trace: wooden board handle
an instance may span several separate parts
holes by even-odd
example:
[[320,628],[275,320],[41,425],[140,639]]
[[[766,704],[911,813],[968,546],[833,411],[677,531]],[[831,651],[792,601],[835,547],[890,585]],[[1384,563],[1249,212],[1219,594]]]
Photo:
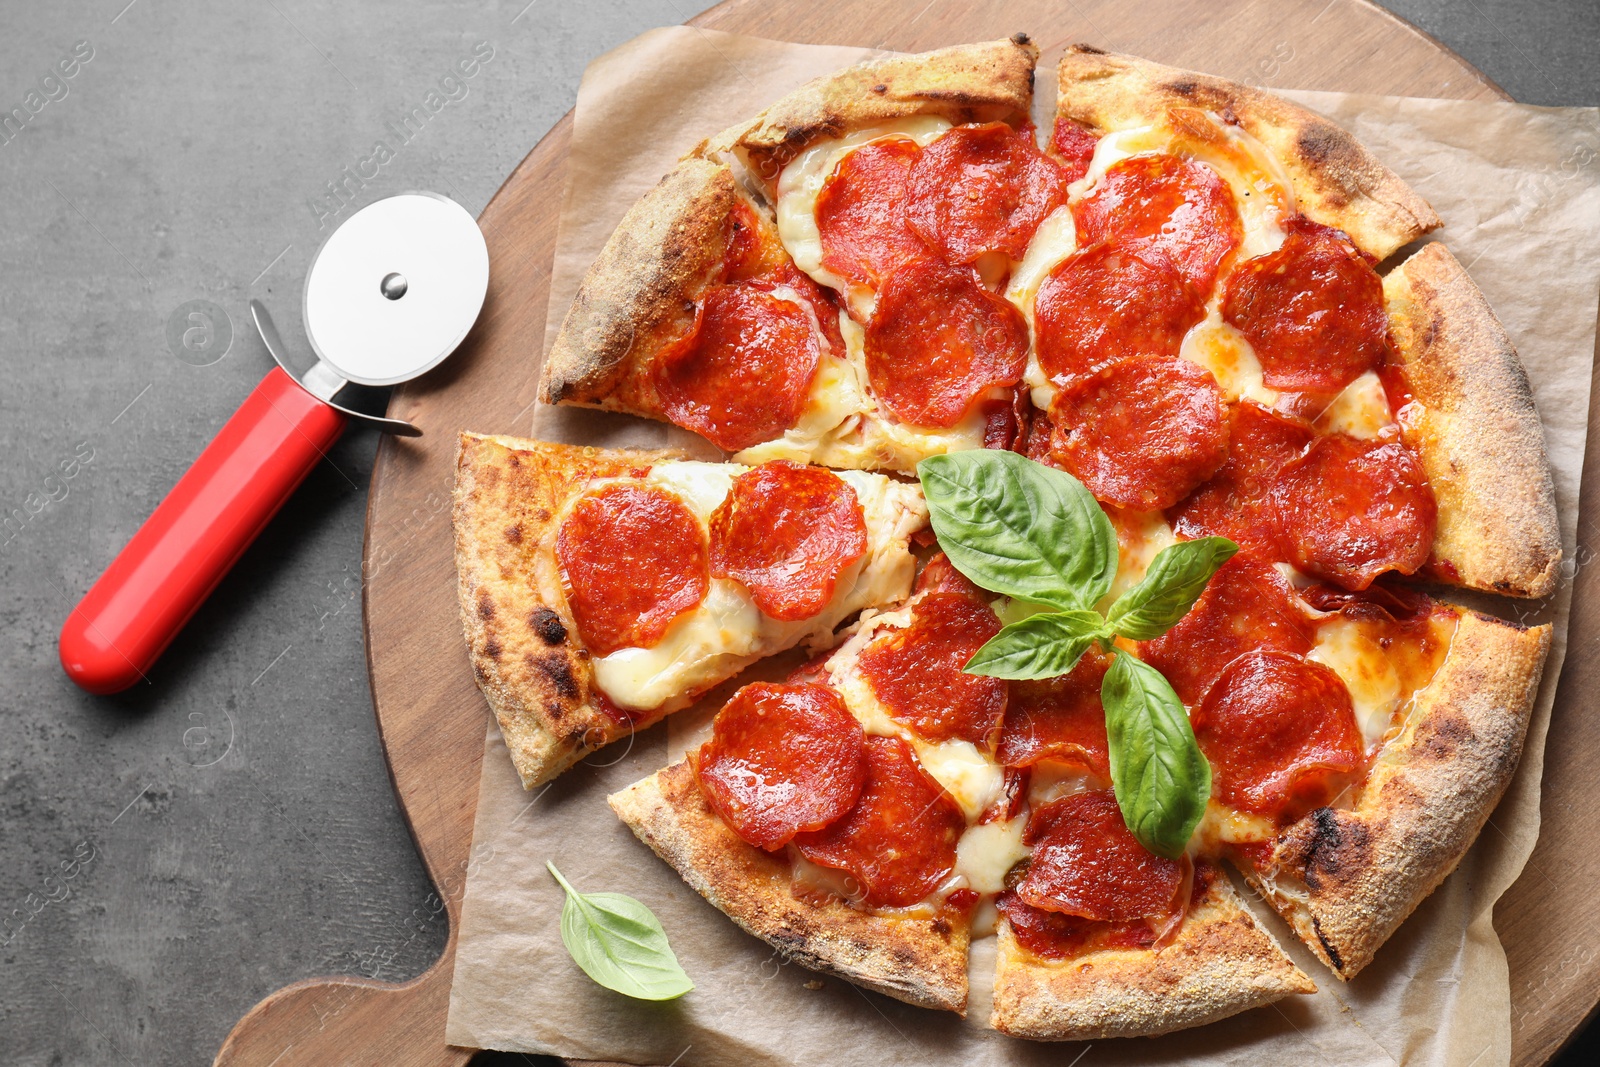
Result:
[[474,1050],[446,1045],[443,1034],[453,967],[453,940],[443,957],[424,974],[407,983],[398,984],[343,977],[310,979],[286,986],[259,1002],[233,1028],[215,1058],[214,1067],[320,1067],[340,1063],[371,1063],[394,1067],[463,1067],[474,1054]]

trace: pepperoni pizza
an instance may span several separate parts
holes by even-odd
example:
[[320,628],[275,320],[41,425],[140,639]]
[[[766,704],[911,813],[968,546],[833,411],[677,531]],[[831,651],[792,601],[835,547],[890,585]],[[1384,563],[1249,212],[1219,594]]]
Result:
[[[609,799],[634,832],[734,921],[801,962],[919,1005],[965,1012],[970,940],[998,936],[991,1025],[1013,1035],[1047,1040],[1166,1033],[1316,988],[1244,906],[1226,870],[1238,870],[1340,980],[1352,978],[1469,848],[1514,771],[1551,636],[1421,592],[1415,582],[1538,598],[1552,590],[1561,553],[1542,432],[1516,351],[1466,272],[1440,243],[1413,244],[1440,224],[1430,207],[1339,127],[1275,97],[1234,83],[1076,45],[1060,62],[1055,117],[1041,137],[1030,121],[1035,48],[1018,38],[876,61],[816,81],[695,149],[627,214],[582,285],[543,371],[542,398],[666,419],[701,434],[743,466],[701,537],[686,506],[661,499],[663,458],[590,454],[581,476],[551,447],[464,436],[457,519],[463,611],[480,677],[528,781],[555,772],[587,748],[585,729],[610,738],[705,691],[681,634],[719,579],[742,589],[768,636],[715,671],[801,640],[838,643],[787,679],[738,689],[690,756]],[[1118,542],[1102,607],[1141,583],[1168,545],[1225,536],[1240,548],[1166,632],[1089,648],[1063,675],[1012,682],[968,670],[979,648],[1038,608],[978,588],[941,553],[925,561],[913,591],[905,540],[927,514],[907,483],[882,479],[883,583],[854,600],[833,591],[862,536],[845,534],[843,480],[862,496],[862,469],[911,474],[926,457],[975,448],[1008,449],[1072,474],[1101,505]],[[1157,855],[1121,810],[1104,685],[1124,655],[1160,673],[1209,768],[1209,798],[1185,849]],[[660,683],[629,713],[605,685],[613,656]],[[576,627],[584,657],[552,649]]]

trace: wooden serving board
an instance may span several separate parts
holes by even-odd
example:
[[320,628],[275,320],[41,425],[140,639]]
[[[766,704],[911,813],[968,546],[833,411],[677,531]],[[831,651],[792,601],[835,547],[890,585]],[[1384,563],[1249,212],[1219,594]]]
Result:
[[[480,217],[493,264],[487,302],[475,331],[442,369],[395,391],[389,413],[424,428],[421,439],[386,438],[380,448],[370,491],[366,547],[366,640],[377,718],[395,788],[424,861],[448,908],[452,930],[443,955],[426,973],[404,985],[337,977],[304,980],[267,997],[238,1023],[218,1053],[218,1064],[282,1067],[356,1062],[421,1067],[465,1063],[473,1053],[446,1045],[443,1036],[488,711],[473,682],[457,615],[449,504],[457,430],[527,432],[547,308],[547,285],[572,125],[569,112],[519,165]],[[1443,45],[1364,0],[809,0],[728,0],[692,21],[694,25],[776,39],[918,51],[1028,31],[1051,60],[1066,44],[1079,41],[1264,86],[1451,98],[1505,98],[1499,89]],[[1545,829],[1526,873],[1499,904],[1496,922],[1510,957],[1514,1058],[1519,1065],[1545,1063],[1592,1011],[1600,994],[1600,896],[1588,890],[1600,873],[1600,854],[1588,841],[1600,798],[1587,784],[1600,746],[1600,718],[1584,715],[1580,697],[1600,683],[1600,663],[1583,653],[1596,630],[1595,572],[1581,569],[1572,620],[1573,650],[1555,709],[1545,762]],[[1595,487],[1590,470],[1583,481],[1586,503]],[[1589,558],[1589,538],[1580,533],[1580,559]]]

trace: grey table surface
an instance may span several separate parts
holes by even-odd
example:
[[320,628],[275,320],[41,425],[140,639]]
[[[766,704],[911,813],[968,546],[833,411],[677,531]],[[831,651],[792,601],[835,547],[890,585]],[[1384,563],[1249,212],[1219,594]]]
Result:
[[[178,639],[147,684],[114,699],[78,693],[58,669],[55,637],[64,615],[269,367],[270,358],[248,327],[246,301],[261,298],[302,353],[297,301],[315,247],[348,211],[327,194],[400,116],[436,91],[445,104],[358,192],[359,202],[415,187],[446,192],[476,214],[530,148],[571,105],[586,62],[647,28],[681,22],[707,6],[699,0],[591,3],[266,0],[266,4],[109,0],[33,3],[0,5],[0,115],[22,106],[29,120],[0,139],[0,764],[0,1062],[23,1064],[206,1064],[235,1020],[261,997],[297,978],[332,971],[403,980],[436,959],[446,935],[387,779],[371,709],[361,634],[359,574],[365,502],[377,439],[368,431],[348,432]],[[1456,49],[1521,102],[1600,105],[1600,5],[1594,0],[1391,0],[1388,6]],[[1569,1062],[1596,1062],[1600,1042],[1588,1037]],[[480,61],[468,79],[455,66],[476,53]]]

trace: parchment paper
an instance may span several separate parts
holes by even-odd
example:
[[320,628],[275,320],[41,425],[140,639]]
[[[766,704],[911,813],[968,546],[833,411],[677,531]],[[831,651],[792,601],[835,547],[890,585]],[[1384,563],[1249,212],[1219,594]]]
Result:
[[[600,753],[534,794],[523,792],[495,727],[489,731],[447,1030],[447,1040],[461,1045],[663,1065],[982,1065],[1150,1063],[1506,1064],[1510,1055],[1510,999],[1505,957],[1491,922],[1494,903],[1520,873],[1537,837],[1544,738],[1565,644],[1600,275],[1600,111],[1317,93],[1284,93],[1343,124],[1432,203],[1447,224],[1439,235],[1469,269],[1517,343],[1531,378],[1550,449],[1568,564],[1557,594],[1537,605],[1490,604],[1493,611],[1556,624],[1555,639],[1519,771],[1503,803],[1460,867],[1419,909],[1352,983],[1340,984],[1258,900],[1256,913],[1321,989],[1206,1027],[1152,1040],[1097,1042],[1089,1049],[1012,1040],[985,1029],[993,939],[975,945],[970,1019],[911,1007],[793,965],[704,902],[614,818],[603,797],[662,767],[687,745],[732,683],[691,711]],[[757,110],[807,79],[864,58],[866,49],[792,45],[681,27],[649,32],[592,63],[579,91],[568,187],[553,273],[548,344],[583,273],[628,206],[693,143]],[[628,1000],[592,984],[568,957],[557,933],[562,894],[542,866],[551,858],[580,889],[628,891],[655,910],[697,989],[678,1001],[653,1005]],[[472,427],[578,442],[650,446],[705,443],[659,423],[541,406],[528,425]]]

